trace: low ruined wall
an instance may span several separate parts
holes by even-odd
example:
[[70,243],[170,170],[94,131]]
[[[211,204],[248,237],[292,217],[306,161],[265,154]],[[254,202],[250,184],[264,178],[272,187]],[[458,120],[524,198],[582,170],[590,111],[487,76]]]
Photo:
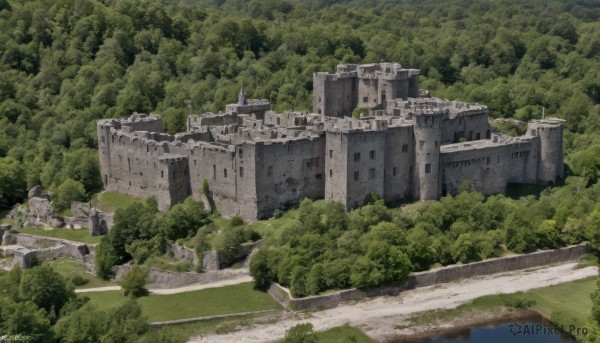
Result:
[[219,270],[225,268],[229,266],[235,262],[244,259],[244,267],[246,267],[250,264],[248,258],[254,250],[256,250],[262,244],[262,240],[259,240],[255,242],[245,243],[241,244],[236,257],[233,261],[229,261],[226,257],[220,254],[216,251],[208,251],[203,253],[203,269],[208,271],[215,270]]
[[95,246],[89,246],[83,243],[60,239],[24,234],[12,234],[8,233],[4,235],[5,241],[2,245],[13,245],[23,247],[15,251],[14,258],[24,268],[29,268],[34,259],[40,261],[61,258],[70,258],[82,262],[88,271],[95,271],[93,253],[95,250]]
[[[217,271],[211,271],[202,273],[188,272],[173,272],[152,268],[148,268],[148,276],[153,288],[173,288],[185,286],[193,284],[206,284],[224,280],[234,279],[241,276],[248,275],[248,271],[245,269],[229,269]],[[116,266],[114,281],[120,281],[126,273],[130,270],[132,266],[127,264],[127,265]]]
[[176,244],[171,244],[168,248],[169,255],[176,259],[183,261],[189,262],[195,265],[199,262],[195,250],[187,247]]
[[289,290],[276,283],[272,284],[268,292],[274,299],[287,308],[298,310],[317,308],[329,308],[334,307],[343,302],[378,296],[396,296],[403,290],[434,285],[472,277],[537,267],[563,262],[574,261],[592,250],[588,243],[581,244],[553,250],[544,250],[522,255],[518,255],[492,259],[461,265],[454,265],[428,271],[412,273],[404,284],[387,286],[365,290],[353,289],[342,290],[337,292],[321,296],[313,296],[302,298],[295,298],[291,297]]

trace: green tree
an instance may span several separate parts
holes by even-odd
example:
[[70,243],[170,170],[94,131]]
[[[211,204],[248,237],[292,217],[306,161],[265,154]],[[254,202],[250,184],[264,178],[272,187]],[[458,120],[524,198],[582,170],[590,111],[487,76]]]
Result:
[[109,320],[105,312],[101,311],[94,305],[89,303],[61,318],[55,325],[55,331],[57,336],[61,342],[70,343],[94,343],[99,342],[101,337],[105,334],[108,329],[107,325]]
[[7,157],[5,158],[0,158],[0,208],[7,208],[20,201],[26,196],[26,186],[24,170],[20,162],[11,157]]
[[67,287],[66,281],[60,274],[56,272],[48,265],[41,265],[28,270],[23,271],[20,282],[19,291],[19,295],[21,299],[31,301],[44,310],[57,316],[64,305],[75,296],[73,291]]
[[121,286],[124,291],[124,295],[134,298],[142,296],[149,294],[145,286],[147,281],[148,275],[148,271],[145,267],[134,265],[129,272],[125,274],[121,282],[120,281]]
[[52,195],[52,208],[54,213],[59,213],[70,208],[73,201],[81,201],[85,200],[85,190],[83,185],[79,182],[72,179],[66,179],[55,191]]
[[51,324],[47,314],[44,309],[38,308],[32,301],[22,301],[18,302],[4,296],[0,296],[0,331],[4,335],[23,335],[31,338],[33,342],[38,342],[47,343],[54,342],[54,337]]
[[132,343],[136,342],[142,336],[149,331],[150,326],[147,320],[142,314],[142,307],[134,300],[132,299],[109,311],[107,315],[110,319],[107,326],[108,328],[100,339],[100,343],[110,343],[115,342]]
[[255,282],[255,287],[262,290],[266,290],[275,279],[275,273],[271,268],[269,259],[271,257],[267,248],[261,248],[254,254],[251,260],[249,268],[250,273],[253,277]]

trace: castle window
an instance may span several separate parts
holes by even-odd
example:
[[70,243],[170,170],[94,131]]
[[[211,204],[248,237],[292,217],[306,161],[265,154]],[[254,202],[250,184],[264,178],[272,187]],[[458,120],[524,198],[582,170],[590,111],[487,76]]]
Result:
[[211,178],[216,179],[216,165],[213,165],[213,177]]
[[333,171],[331,168],[329,171],[330,178],[334,177],[333,176]]
[[359,180],[359,171],[355,171],[354,174],[354,180],[357,181]]
[[176,172],[174,169],[173,174],[173,178],[176,178]]
[[396,176],[397,172],[397,168],[395,167],[393,167],[393,176]]
[[321,180],[322,179],[322,175],[320,174],[316,174],[316,178],[317,180]]
[[402,151],[403,153],[407,153],[408,151],[408,144],[404,144],[403,146],[402,144]]
[[240,177],[244,177],[244,167],[240,167]]
[[161,178],[164,178],[164,171],[161,170]]
[[197,160],[194,160],[194,166],[197,166]]
[[333,154],[333,150],[329,150],[329,157],[332,158]]
[[487,157],[486,160],[486,161],[489,166],[490,162],[490,157]]
[[371,179],[375,179],[375,177],[376,173],[375,168],[371,168],[370,170],[369,168],[369,178]]
[[239,148],[238,154],[239,152],[239,157],[242,158],[243,156],[243,149],[241,148]]
[[356,162],[360,161],[360,153],[355,153],[354,156],[354,161]]
[[434,145],[436,149],[438,146],[438,141],[435,141],[435,145]]
[[370,153],[370,159],[374,160],[375,158],[375,150],[371,150]]
[[270,166],[269,165],[267,173],[270,178],[273,174],[273,168],[274,167]]
[[115,137],[114,136],[110,137],[112,138],[112,143],[114,143],[115,139]]
[[421,140],[419,142],[419,148],[422,150],[424,147],[425,141]]
[[488,129],[486,132],[486,139],[490,139],[491,137],[491,131]]
[[321,97],[318,97],[318,102],[321,102]]
[[363,97],[363,103],[367,103],[368,101],[368,97]]
[[432,164],[429,163],[425,164],[425,173],[431,173],[431,165]]
[[131,167],[130,160],[128,157],[127,161],[128,165],[128,171],[131,172]]
[[481,138],[481,134],[480,133],[476,133],[476,140],[480,140]]

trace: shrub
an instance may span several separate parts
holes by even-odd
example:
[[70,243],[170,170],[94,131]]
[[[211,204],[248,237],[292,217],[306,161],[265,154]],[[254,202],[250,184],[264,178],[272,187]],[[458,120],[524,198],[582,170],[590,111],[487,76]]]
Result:
[[286,331],[286,334],[284,339],[284,343],[315,343],[319,341],[314,331],[313,325],[309,323],[302,323],[304,324],[299,324],[293,327]]
[[207,179],[204,179],[202,183],[201,190],[201,191],[204,195],[208,196],[210,191],[209,188],[209,183]]
[[74,275],[73,275],[70,280],[73,285],[76,286],[82,286],[86,284],[90,281],[89,279],[84,277],[78,273]]
[[121,285],[124,291],[124,296],[137,297],[146,295],[149,293],[145,287],[148,275],[148,272],[146,268],[137,265],[132,267],[132,269],[122,278]]

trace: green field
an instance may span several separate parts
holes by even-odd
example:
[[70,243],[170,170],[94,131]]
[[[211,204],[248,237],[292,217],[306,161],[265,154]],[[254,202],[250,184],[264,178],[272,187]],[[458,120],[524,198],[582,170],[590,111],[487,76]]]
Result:
[[91,202],[91,206],[99,209],[105,212],[113,212],[117,209],[126,207],[139,200],[138,198],[128,195],[115,192],[102,192],[97,194],[92,198]]
[[75,287],[78,288],[91,288],[117,285],[116,283],[106,280],[101,279],[92,274],[86,272],[85,268],[80,262],[69,259],[64,258],[51,261],[43,262],[49,265],[57,272],[68,279],[75,275],[79,274],[90,281],[84,285]]
[[48,229],[26,228],[19,228],[17,231],[21,233],[54,238],[63,239],[86,243],[91,244],[96,244],[100,242],[102,236],[90,236],[88,229],[69,229],[65,228],[55,229]]
[[333,343],[344,342],[367,343],[374,343],[375,341],[370,338],[359,329],[349,326],[344,326],[340,327],[333,328],[323,332],[319,332],[317,335],[319,343]]
[[[144,313],[151,322],[190,318],[222,314],[277,309],[281,308],[268,294],[253,289],[252,282],[237,285],[169,295],[156,295],[152,294],[138,299],[143,308]],[[121,291],[108,291],[106,292],[92,292],[84,294],[101,309],[111,308],[126,300]]]

